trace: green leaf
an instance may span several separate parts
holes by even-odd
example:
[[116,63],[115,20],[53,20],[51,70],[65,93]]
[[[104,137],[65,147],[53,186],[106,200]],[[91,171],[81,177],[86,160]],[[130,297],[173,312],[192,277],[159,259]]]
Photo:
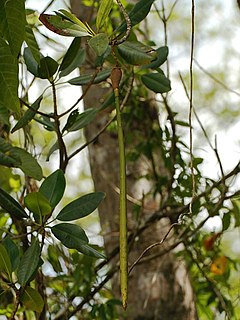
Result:
[[56,273],[58,273],[63,272],[62,267],[60,261],[61,256],[61,252],[60,251],[56,245],[56,244],[52,245],[48,245],[47,252],[48,260],[51,265]]
[[0,104],[1,108],[5,108],[5,109],[14,111],[19,113],[20,107],[18,96],[18,65],[17,60],[13,57],[8,44],[4,40],[0,38],[0,81],[1,85],[0,96]]
[[25,28],[25,40],[32,53],[33,56],[37,63],[39,63],[41,58],[40,49],[38,45],[37,41],[34,34],[32,26],[31,27],[28,23]]
[[98,31],[104,24],[109,15],[113,5],[113,0],[101,0],[97,15],[96,20],[96,25]]
[[41,180],[42,176],[42,170],[41,168],[35,159],[26,151],[20,148],[11,146],[9,143],[5,142],[5,140],[1,138],[0,139],[0,164],[2,164],[8,166],[14,166],[20,168],[25,174],[34,178],[38,180]]
[[59,69],[60,73],[60,77],[63,77],[67,75],[72,72],[75,68],[80,67],[85,60],[86,56],[86,52],[85,49],[81,48],[81,38],[74,38],[64,57]]
[[38,180],[42,180],[42,170],[37,161],[28,152],[22,149],[17,147],[13,147],[11,144],[7,143],[4,139],[0,137],[0,164],[2,164],[8,166],[15,166],[21,169],[25,174]]
[[59,144],[57,140],[50,148],[47,155],[46,160],[47,161],[49,161],[51,156],[55,151],[59,149]]
[[34,192],[27,194],[24,199],[24,202],[27,208],[33,213],[40,217],[42,217],[49,214],[51,212],[52,208],[49,201],[48,200],[41,192]]
[[[68,18],[64,15],[56,12],[57,15],[41,14],[39,18],[40,21],[50,30],[60,35],[66,36],[79,37],[88,36],[92,36],[92,34],[86,26],[79,20],[75,17],[80,23],[73,22]],[[67,12],[64,9],[65,13]]]
[[154,60],[151,64],[143,66],[143,68],[147,68],[156,69],[162,65],[167,59],[169,51],[167,46],[164,46],[157,49],[156,50],[157,56],[156,60]]
[[224,214],[222,221],[223,227],[223,231],[227,230],[230,226],[231,220],[231,214],[232,213],[228,212]]
[[[83,29],[87,31],[90,31],[91,35],[95,34],[94,33],[89,26],[86,25],[73,14],[64,9],[60,9],[59,12],[61,16],[62,18],[62,16],[66,18],[67,19],[68,19],[74,23],[75,23]],[[57,11],[56,13],[58,14]]]
[[64,128],[63,127],[63,131],[67,131],[70,132],[82,129],[83,128],[95,119],[96,115],[98,111],[97,109],[90,108],[79,114],[78,111],[79,110],[74,110],[69,116],[66,124]]
[[42,94],[31,106],[31,109],[28,109],[23,116],[24,117],[21,117],[17,123],[11,131],[13,133],[21,128],[25,127],[34,117],[36,113],[35,111],[36,111],[40,108],[41,102],[43,98]]
[[[72,79],[67,82],[71,84],[74,85],[84,85],[89,84],[92,80],[94,75],[90,74],[86,75],[83,75]],[[93,84],[97,84],[105,80],[109,77],[111,73],[111,69],[107,69],[98,73],[93,82]]]
[[43,176],[42,170],[40,166],[36,160],[33,156],[23,149],[17,147],[13,147],[12,152],[14,156],[18,156],[19,157],[21,161],[21,165],[18,166],[26,175],[31,177],[37,180],[41,180]]
[[74,220],[85,217],[94,211],[105,197],[105,193],[101,192],[95,192],[83,196],[73,201],[63,208],[57,216],[56,218],[59,220],[64,221],[69,221]]
[[237,199],[233,199],[232,202],[233,207],[232,211],[233,209],[233,214],[235,221],[235,227],[239,227],[240,225],[240,201]]
[[7,193],[3,190],[0,187],[0,206],[8,213],[19,219],[25,218],[29,218],[27,214],[18,202]]
[[38,239],[36,238],[31,245],[25,252],[20,262],[19,267],[17,271],[17,275],[18,281],[22,286],[26,285],[36,270],[38,266],[40,258],[41,250],[40,248]]
[[[36,77],[38,77],[38,63],[34,56],[33,55],[32,51],[31,51],[30,47],[26,47],[24,50],[24,54],[23,54],[26,66],[27,66],[27,70],[31,73]],[[40,63],[40,60],[39,61]]]
[[3,244],[7,251],[11,262],[12,270],[13,271],[15,271],[19,264],[20,258],[18,246],[15,243],[8,235],[3,241]]
[[[132,27],[144,20],[150,11],[152,5],[155,0],[141,0],[137,2],[137,3],[129,13],[129,17],[131,21],[131,25]],[[120,32],[124,32],[126,29],[126,22],[123,22],[120,27],[118,27],[116,31]]]
[[110,94],[104,101],[101,105],[98,110],[101,111],[109,107],[110,106],[114,106],[115,100],[114,94],[112,91]]
[[83,244],[79,246],[78,251],[86,255],[91,256],[96,258],[105,259],[106,259],[106,257],[91,246],[88,244]]
[[5,273],[8,277],[9,280],[11,280],[12,274],[12,270],[10,258],[6,249],[1,243],[0,246],[0,271]]
[[143,84],[149,89],[157,93],[163,93],[167,92],[171,90],[171,86],[170,81],[168,78],[166,78],[164,74],[160,73],[148,73],[150,74],[146,74],[141,77]]
[[39,190],[48,200],[52,208],[57,207],[55,206],[59,203],[63,196],[65,190],[66,184],[65,178],[64,174],[62,170],[58,169],[46,178],[42,184]]
[[20,300],[25,308],[28,310],[31,310],[36,312],[41,313],[42,309],[43,309],[44,303],[42,296],[40,295],[38,291],[37,291],[31,287],[27,286],[24,291],[20,298]]
[[88,239],[83,229],[79,226],[74,224],[63,223],[55,225],[51,228],[54,235],[57,239],[61,241],[62,244],[71,249],[75,249],[84,254],[98,258],[105,258],[104,255],[103,255],[89,245],[88,244]]
[[5,105],[2,105],[1,102],[1,92],[0,95],[0,121],[3,122],[1,123],[6,125],[9,126],[9,112]]
[[1,0],[0,5],[1,5],[0,16],[0,30],[3,38],[7,40],[10,46],[13,56],[17,58],[20,51],[21,46],[24,39],[26,18],[25,17],[25,5],[24,7],[25,1],[23,0]]
[[148,64],[154,60],[156,59],[157,55],[156,51],[152,49],[152,48],[141,43],[136,41],[133,42],[127,41],[126,41],[118,46],[118,51],[121,57],[128,63],[134,65],[141,65]]
[[46,130],[51,131],[55,131],[55,126],[54,121],[49,118],[50,117],[44,116],[39,116],[41,117],[35,116],[34,120],[38,122],[43,125]]
[[52,77],[56,72],[58,68],[58,64],[55,60],[48,56],[41,59],[40,58],[40,63],[38,67],[38,76],[43,79],[51,79]]
[[20,158],[10,154],[10,153],[7,152],[5,153],[1,151],[1,146],[0,148],[0,165],[6,166],[9,167],[17,167],[21,165],[21,161]]
[[78,249],[79,245],[83,244],[87,244],[89,241],[84,230],[78,225],[66,223],[61,223],[52,227],[51,229],[54,235],[57,239],[61,241],[62,244],[71,249]]
[[108,36],[104,33],[100,33],[92,37],[88,42],[89,46],[91,47],[96,54],[98,56],[102,56],[105,52],[107,49],[109,45],[109,41]]

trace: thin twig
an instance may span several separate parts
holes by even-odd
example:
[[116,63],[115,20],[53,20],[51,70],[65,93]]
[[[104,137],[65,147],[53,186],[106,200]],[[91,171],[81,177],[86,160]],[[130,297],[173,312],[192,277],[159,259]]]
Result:
[[232,89],[215,77],[213,75],[200,65],[198,61],[194,58],[194,61],[198,68],[207,75],[213,80],[221,86],[226,90],[235,94],[239,96],[240,96],[240,93]]
[[[189,116],[190,136],[190,163],[192,179],[192,199],[193,200],[196,190],[193,161],[193,132],[192,123],[193,103],[193,65],[194,53],[195,23],[195,4],[194,0],[192,0],[192,9],[191,13],[192,17],[191,22],[191,41],[190,62],[190,67],[189,71],[190,77],[190,86],[189,107]],[[191,215],[192,213],[192,201],[191,202],[189,207],[190,213]]]
[[177,223],[173,223],[170,227],[169,229],[162,239],[162,240],[153,244],[152,244],[145,249],[132,265],[129,270],[128,274],[130,274],[134,267],[136,266],[146,253],[155,247],[163,244],[163,243],[166,239],[173,228],[175,226],[180,224]]
[[59,168],[63,170],[65,169],[65,161],[67,161],[67,152],[66,148],[62,135],[60,128],[60,124],[57,107],[57,99],[56,90],[54,82],[51,82],[52,88],[53,99],[54,115],[55,128],[57,136],[59,148],[59,155],[60,161]]
[[101,70],[101,68],[97,68],[94,73],[91,79],[87,85],[83,93],[82,94],[72,106],[64,112],[59,115],[59,119],[67,114],[72,111],[85,96],[88,92],[91,87],[94,83],[94,81],[98,74]]
[[[212,149],[216,156],[217,160],[218,161],[221,173],[223,182],[225,181],[224,173],[223,168],[219,154],[217,149],[217,145],[216,136],[215,139],[215,147],[213,146],[203,125],[198,115],[194,106],[193,105],[193,109],[194,115],[201,129],[202,130],[205,137],[211,149]],[[186,95],[189,100],[189,95],[185,84],[182,76],[180,72],[179,75],[184,88],[185,92]]]

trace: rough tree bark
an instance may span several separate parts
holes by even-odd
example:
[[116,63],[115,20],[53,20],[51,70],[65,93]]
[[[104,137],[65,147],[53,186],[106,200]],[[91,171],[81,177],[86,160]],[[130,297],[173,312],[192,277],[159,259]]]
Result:
[[[129,278],[129,298],[127,311],[122,318],[130,320],[193,320],[197,318],[194,300],[194,296],[187,271],[184,262],[177,259],[174,253],[170,252],[162,257],[157,258],[138,265],[134,268]],[[92,175],[96,190],[106,192],[107,198],[99,208],[99,214],[107,255],[118,245],[119,195],[114,187],[118,187],[119,183],[118,143],[116,134],[106,131],[95,142],[89,146],[89,152]],[[143,232],[132,244],[129,260],[130,265],[135,261],[146,247],[162,239],[169,229],[170,223],[167,219],[162,219]],[[128,193],[135,199],[141,198],[146,186],[145,181],[138,179],[151,167],[145,157],[141,156],[139,160],[127,168],[128,180]],[[134,148],[136,136],[141,133],[141,139],[149,139],[148,133],[146,129],[158,124],[158,118],[153,106],[153,111],[144,117],[140,121],[134,120],[130,130],[138,132],[129,147]],[[109,119],[109,109],[104,114],[102,113],[93,124],[86,129],[86,136],[87,140],[91,139],[105,124]],[[102,90],[97,86],[93,86],[84,99],[85,108],[97,106],[102,96]],[[87,8],[77,0],[71,0],[72,11],[85,22],[91,15],[91,8]],[[133,205],[129,201],[128,209],[129,229],[133,232],[137,225],[133,213]],[[146,198],[146,206],[149,210],[143,210],[142,215],[148,215],[150,210],[154,211],[159,203],[153,198]],[[116,297],[120,297],[118,275],[112,281],[113,292]],[[172,233],[169,241],[164,242],[163,246],[169,246],[175,237]],[[160,158],[157,159],[158,170],[162,170]],[[150,254],[157,253],[159,249],[157,246]],[[85,65],[84,69],[91,69],[90,65]],[[128,135],[127,128],[125,134]]]

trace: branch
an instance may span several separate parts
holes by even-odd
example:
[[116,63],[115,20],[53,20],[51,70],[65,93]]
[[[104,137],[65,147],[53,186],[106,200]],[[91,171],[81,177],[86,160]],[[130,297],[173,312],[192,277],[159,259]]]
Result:
[[237,95],[238,96],[240,96],[240,93],[232,89],[215,77],[209,72],[201,66],[197,60],[195,58],[194,61],[198,68],[207,75],[214,81],[224,88],[226,90]]
[[113,46],[118,45],[126,41],[130,34],[131,30],[131,21],[127,12],[123,6],[120,0],[116,0],[117,3],[119,8],[123,14],[126,22],[127,27],[125,35],[120,39],[119,40],[115,39],[112,40],[110,44]]
[[189,71],[190,77],[190,86],[189,107],[189,127],[190,133],[189,131],[190,137],[190,165],[192,180],[192,199],[189,207],[190,211],[191,214],[192,212],[192,203],[194,195],[195,195],[196,189],[195,179],[193,161],[193,132],[192,123],[193,103],[193,68],[194,50],[195,30],[195,4],[194,0],[192,0],[192,10],[191,15],[192,13],[191,34],[191,42],[190,63]]

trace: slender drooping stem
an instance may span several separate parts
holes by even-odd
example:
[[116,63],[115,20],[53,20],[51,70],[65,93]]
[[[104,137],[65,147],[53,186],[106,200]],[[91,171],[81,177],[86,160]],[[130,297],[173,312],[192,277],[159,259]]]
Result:
[[117,122],[118,142],[119,146],[119,153],[120,175],[120,225],[119,236],[120,258],[120,284],[122,300],[122,305],[125,310],[127,306],[128,288],[128,265],[127,242],[127,216],[126,193],[126,166],[125,155],[124,138],[121,118],[121,114],[119,98],[119,84],[121,77],[121,69],[116,67],[117,68],[113,68],[111,76],[112,86],[114,91],[115,99],[116,112]]

